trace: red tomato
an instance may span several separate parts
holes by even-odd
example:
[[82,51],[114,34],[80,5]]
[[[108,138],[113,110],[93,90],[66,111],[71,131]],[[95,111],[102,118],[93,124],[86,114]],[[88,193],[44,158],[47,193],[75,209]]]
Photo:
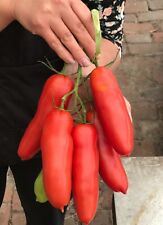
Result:
[[123,96],[123,95],[120,89],[117,81],[111,70],[104,67],[96,67],[91,74],[90,79],[90,83],[96,109],[98,117],[103,128],[106,136],[106,138],[110,140],[111,144],[118,153],[122,155],[129,155],[133,148],[133,143],[134,137],[133,126],[129,116]]
[[[90,111],[87,114],[87,121],[95,123],[96,128],[98,136],[97,140],[99,153],[99,171],[101,176],[104,181],[113,191],[118,192],[126,193],[128,188],[128,179],[122,163],[119,155],[113,148],[109,142],[106,138],[100,122],[94,112]],[[93,120],[91,119],[94,118]]]
[[43,180],[46,194],[50,203],[56,208],[63,210],[64,206],[68,204],[70,200],[71,190],[72,168],[73,147],[73,143],[71,133],[73,126],[73,120],[69,112],[57,109],[53,109],[48,115],[45,121],[42,133],[41,142],[42,157],[43,169]]
[[[68,76],[60,75],[53,75],[47,80],[45,84],[40,98],[38,104],[37,110],[34,117],[29,124],[23,136],[19,145],[18,152],[19,157],[23,160],[27,160],[33,157],[40,149],[40,141],[43,124],[46,117],[51,110],[55,107],[59,107],[61,103],[61,99],[65,94],[73,89],[73,82]],[[68,104],[67,100],[65,107],[66,108]]]
[[98,166],[99,162],[97,146],[97,137],[96,130],[94,126],[90,124],[77,124],[73,129],[72,135],[73,137],[74,146],[73,167],[73,194],[75,205],[80,221],[85,224],[89,224],[94,217],[96,212],[98,201],[99,188],[98,183]]
[[118,192],[126,193],[128,188],[128,179],[122,163],[119,155],[107,141],[106,139],[100,140],[100,137],[99,140],[99,171],[101,176],[104,181],[113,191]]

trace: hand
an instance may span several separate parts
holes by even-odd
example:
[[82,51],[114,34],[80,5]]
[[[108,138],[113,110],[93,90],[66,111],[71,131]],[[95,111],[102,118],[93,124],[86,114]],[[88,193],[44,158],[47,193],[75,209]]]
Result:
[[[116,56],[118,51],[119,51],[117,46],[110,41],[104,38],[102,38],[101,47],[101,52],[99,56],[98,54],[97,61],[98,59],[98,64],[99,66],[103,66],[114,60]],[[74,65],[70,64],[66,65],[66,74],[73,74],[77,71],[78,67],[78,65],[76,62]],[[95,66],[92,62],[89,66],[85,67],[82,68],[82,72],[83,76],[87,76],[92,72],[95,67]],[[120,62],[120,51],[115,61],[111,67],[110,67],[114,72],[118,66]]]
[[12,0],[11,2],[13,10],[13,18],[17,20],[27,29],[34,34],[40,35],[58,55],[61,58],[67,63],[75,63],[76,60],[81,66],[89,66],[90,62],[89,58],[93,58],[95,52],[95,48],[94,33],[93,24],[90,11],[86,5],[80,0]]

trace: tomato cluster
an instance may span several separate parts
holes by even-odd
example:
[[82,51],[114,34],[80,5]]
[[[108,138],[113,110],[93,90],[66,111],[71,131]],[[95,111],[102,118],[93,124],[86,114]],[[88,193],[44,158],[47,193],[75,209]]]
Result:
[[[98,203],[99,189],[99,173],[107,185],[114,191],[126,193],[128,186],[127,176],[123,167],[121,160],[120,155],[129,155],[133,148],[133,125],[124,98],[117,81],[111,70],[104,67],[98,67],[93,70],[88,79],[83,78],[90,88],[93,99],[91,103],[80,98],[78,89],[83,83],[81,76],[78,76],[75,83],[69,76],[59,74],[51,76],[45,84],[39,101],[36,113],[26,130],[19,145],[18,154],[22,160],[27,160],[31,158],[41,149],[43,169],[36,180],[34,189],[39,202],[44,202],[48,200],[53,206],[63,211],[65,206],[68,205],[72,195],[74,200],[77,213],[81,222],[85,224],[89,224],[95,216]],[[76,108],[75,114],[68,106],[70,99],[73,94]]]
[[[121,161],[121,155],[127,156],[131,154],[133,147],[134,134],[130,106],[124,97],[112,70],[104,67],[98,67],[96,56],[100,53],[100,41],[101,37],[100,26],[99,11],[94,9],[91,11],[94,24],[96,37],[96,54],[93,63],[97,66],[86,79],[82,77],[82,71],[80,65],[78,69],[77,78],[73,79],[62,74],[56,74],[51,76],[46,82],[39,100],[37,110],[33,118],[29,124],[19,145],[18,152],[19,157],[23,160],[31,159],[41,148],[42,162],[42,169],[37,178],[34,185],[34,191],[36,195],[36,201],[42,203],[49,201],[54,207],[60,209],[63,213],[65,205],[68,205],[72,195],[74,200],[77,213],[80,221],[86,225],[92,221],[95,215],[98,204],[99,188],[99,174],[104,181],[113,191],[126,193],[128,188],[128,180]],[[47,67],[52,68],[51,63]],[[84,88],[84,90],[80,91],[80,88]],[[71,107],[69,103],[71,98]],[[113,63],[112,61],[107,66]]]

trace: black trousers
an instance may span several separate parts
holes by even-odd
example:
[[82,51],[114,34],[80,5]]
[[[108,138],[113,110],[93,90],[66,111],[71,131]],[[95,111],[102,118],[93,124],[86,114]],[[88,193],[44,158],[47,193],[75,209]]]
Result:
[[[11,165],[10,168],[13,174],[15,180],[16,186],[20,200],[26,216],[27,224],[28,225],[63,225],[64,223],[64,214],[61,213],[60,210],[56,209],[51,206],[49,202],[43,203],[39,203],[35,201],[34,186],[34,182],[36,178],[42,167],[41,162],[41,158],[35,158],[33,159],[28,161],[24,161],[14,165]],[[6,185],[6,178],[8,167],[9,166],[3,166],[5,167],[0,167],[0,206],[1,206],[3,199],[4,194]]]

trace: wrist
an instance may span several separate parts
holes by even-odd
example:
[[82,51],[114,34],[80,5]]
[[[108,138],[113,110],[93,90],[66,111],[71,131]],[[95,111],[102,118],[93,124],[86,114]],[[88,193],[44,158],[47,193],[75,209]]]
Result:
[[[112,43],[112,42],[106,39],[102,38],[101,48],[101,52],[97,57],[98,65],[101,66],[107,65],[108,63],[113,61],[114,60],[116,61],[113,64],[113,65],[110,67],[115,69],[118,65],[120,62],[120,57],[121,53],[120,52],[117,45]],[[117,54],[118,53],[118,54],[117,58],[116,57]],[[119,51],[119,53],[117,52]],[[115,59],[116,58],[117,59],[116,60]]]
[[14,19],[14,12],[13,14],[14,10],[14,1],[16,0],[5,0],[6,2],[7,10],[6,8],[7,12],[7,15],[10,21],[13,21]]
[[15,0],[0,0],[0,31],[2,30],[10,23],[14,20],[13,13],[13,1]]

